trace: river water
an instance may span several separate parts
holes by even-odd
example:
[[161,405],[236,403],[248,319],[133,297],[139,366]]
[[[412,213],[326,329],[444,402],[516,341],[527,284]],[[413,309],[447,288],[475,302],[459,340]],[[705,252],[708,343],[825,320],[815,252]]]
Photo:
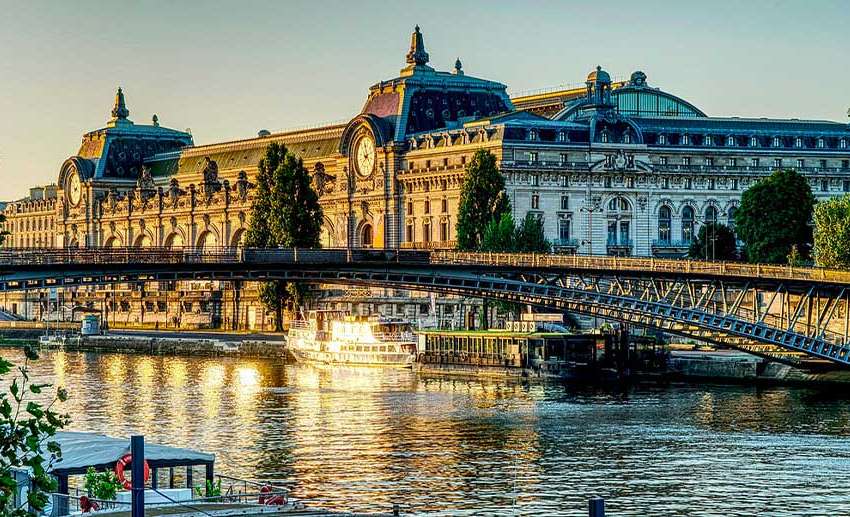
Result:
[[[624,390],[421,377],[409,371],[283,365],[275,361],[52,352],[30,367],[35,378],[67,387],[72,397],[63,407],[74,419],[70,429],[119,435],[144,434],[149,441],[215,452],[217,472],[241,477],[286,480],[297,496],[337,510],[385,510],[398,501],[405,513],[436,515],[586,515],[586,499],[594,493],[605,497],[609,515],[850,515],[850,405],[850,397],[813,389],[681,385]],[[14,360],[22,359],[20,351],[4,350],[1,355]]]

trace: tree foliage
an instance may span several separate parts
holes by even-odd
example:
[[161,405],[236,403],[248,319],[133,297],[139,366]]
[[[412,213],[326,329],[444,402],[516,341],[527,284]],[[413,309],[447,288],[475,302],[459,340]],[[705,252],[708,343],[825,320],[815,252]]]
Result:
[[510,212],[510,203],[504,190],[505,186],[504,178],[496,165],[496,158],[491,152],[481,149],[475,153],[466,168],[463,184],[461,190],[458,212],[457,235],[458,249],[470,251],[478,250],[482,244],[485,230],[492,220],[501,220],[503,214]]
[[[43,510],[48,502],[50,493],[56,490],[56,480],[49,473],[52,466],[61,456],[61,450],[57,442],[51,438],[69,422],[69,417],[54,410],[55,403],[67,400],[66,390],[60,388],[44,403],[38,401],[43,399],[51,385],[33,383],[28,372],[29,362],[38,359],[36,352],[29,348],[25,350],[25,363],[17,367],[15,376],[6,392],[0,393],[0,515],[14,517],[37,514]],[[18,488],[12,467],[25,467],[30,470],[31,488],[27,496],[28,510],[23,503],[15,504],[15,493]],[[14,364],[0,357],[0,378],[13,371]]]
[[808,257],[812,240],[812,231],[810,224],[815,200],[807,180],[793,170],[777,170],[771,176],[760,181],[743,193],[740,207],[735,214],[735,219],[738,236],[745,244],[745,255],[749,262],[785,263],[792,246],[796,245],[803,258]]
[[689,250],[688,256],[692,258],[708,260],[737,260],[738,256],[735,235],[731,228],[723,224],[717,223],[707,223],[700,228],[696,239],[692,241]]
[[834,268],[850,268],[850,194],[834,198],[818,203],[814,211],[814,255],[819,266]]
[[548,253],[551,251],[551,244],[545,237],[542,219],[532,214],[527,214],[516,230],[516,242],[515,251],[519,252]]
[[[320,247],[320,236],[323,217],[317,194],[313,188],[309,174],[302,161],[281,144],[272,142],[267,148],[264,156],[258,164],[257,187],[251,211],[251,221],[246,236],[245,246],[252,247],[315,248]],[[260,284],[260,298],[267,309],[274,311],[276,330],[282,330],[282,309],[287,303],[296,304],[301,302],[306,291],[305,287],[280,281],[271,281]]]
[[493,219],[485,228],[479,250],[484,251],[507,253],[526,252],[547,253],[551,251],[551,243],[545,238],[542,221],[532,214],[528,214],[519,225],[515,225],[514,220],[510,212],[506,212],[498,219]]

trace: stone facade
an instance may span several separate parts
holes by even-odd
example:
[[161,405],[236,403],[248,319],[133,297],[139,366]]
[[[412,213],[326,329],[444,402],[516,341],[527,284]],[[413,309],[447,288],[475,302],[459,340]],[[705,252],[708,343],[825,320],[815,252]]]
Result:
[[[274,134],[264,131],[254,138],[195,147],[189,134],[161,127],[155,115],[151,125],[133,124],[120,89],[107,127],[85,134],[80,150],[61,166],[56,199],[10,205],[5,212],[14,235],[6,244],[15,247],[50,242],[57,246],[195,247],[239,246],[247,228],[257,165],[269,142],[283,143],[310,168],[325,216],[321,242],[326,247],[453,248],[460,189],[466,164],[477,149],[488,149],[497,157],[517,221],[529,214],[539,217],[557,252],[652,256],[682,256],[701,225],[711,220],[731,224],[743,190],[780,167],[795,168],[808,177],[816,197],[824,198],[850,191],[850,126],[839,122],[710,117],[686,100],[649,85],[645,73],[635,72],[628,81],[614,82],[600,66],[589,74],[583,88],[509,98],[504,84],[465,75],[459,59],[451,72],[432,69],[422,35],[417,27],[404,66],[397,77],[372,85],[360,114],[345,124]],[[372,312],[398,311],[399,293],[379,293],[379,303],[336,291],[332,303],[354,306],[364,302]],[[20,213],[52,222],[52,229],[20,230]],[[433,306],[426,297],[414,295],[414,317]],[[222,305],[220,314],[239,313]],[[25,232],[39,231],[40,240]],[[247,314],[231,320],[249,320]]]

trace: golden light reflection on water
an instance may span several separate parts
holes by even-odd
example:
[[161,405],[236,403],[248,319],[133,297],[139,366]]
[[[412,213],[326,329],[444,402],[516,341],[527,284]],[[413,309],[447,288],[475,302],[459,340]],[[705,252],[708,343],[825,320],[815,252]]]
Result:
[[[64,406],[74,417],[73,428],[122,436],[144,431],[151,441],[215,452],[218,472],[244,477],[292,480],[296,497],[312,497],[334,509],[376,511],[398,500],[416,511],[441,511],[440,515],[527,514],[571,514],[584,506],[583,496],[601,489],[617,493],[622,514],[641,515],[640,508],[660,508],[670,515],[682,506],[658,506],[660,497],[679,495],[684,478],[689,486],[712,486],[713,500],[705,507],[687,490],[687,503],[698,512],[730,513],[740,502],[740,478],[759,490],[779,493],[783,485],[791,495],[801,476],[822,487],[845,471],[848,460],[833,458],[822,467],[825,453],[850,458],[850,446],[840,439],[830,440],[829,434],[850,434],[848,405],[840,400],[823,402],[792,390],[753,390],[745,388],[666,389],[624,397],[603,391],[571,393],[569,389],[514,383],[419,377],[409,371],[287,366],[271,361],[218,358],[188,358],[56,353],[34,366],[34,376],[44,381],[65,382],[73,398]],[[850,514],[834,502],[844,499],[826,495],[817,502],[833,514]],[[780,501],[785,509],[799,508],[810,495]],[[782,431],[748,439],[745,429]],[[796,438],[801,429],[818,435]]]

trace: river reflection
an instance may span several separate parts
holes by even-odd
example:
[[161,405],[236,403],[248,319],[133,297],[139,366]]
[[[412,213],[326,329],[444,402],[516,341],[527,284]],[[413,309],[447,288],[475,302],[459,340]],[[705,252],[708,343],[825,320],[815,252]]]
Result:
[[[117,435],[146,434],[147,440],[215,452],[219,473],[290,482],[295,495],[335,509],[375,511],[397,502],[410,512],[438,515],[582,515],[589,495],[604,495],[611,515],[792,515],[805,514],[850,515],[850,491],[842,481],[850,466],[850,414],[847,397],[808,389],[687,386],[618,390],[421,378],[406,370],[290,367],[273,361],[54,352],[47,354],[31,368],[37,380],[65,385],[72,396],[63,408],[73,416],[72,429]],[[23,354],[5,349],[3,356],[19,361]]]

